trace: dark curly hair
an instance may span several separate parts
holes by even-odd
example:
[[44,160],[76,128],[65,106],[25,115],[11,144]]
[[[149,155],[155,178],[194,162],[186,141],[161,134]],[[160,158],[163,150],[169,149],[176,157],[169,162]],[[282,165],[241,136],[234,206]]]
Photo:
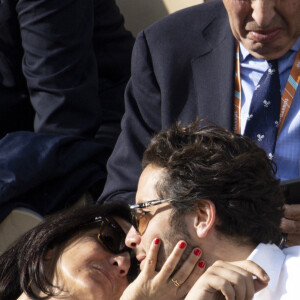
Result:
[[259,148],[251,139],[231,132],[218,126],[205,123],[205,126],[201,127],[202,121],[196,121],[190,125],[183,127],[178,123],[169,130],[160,132],[152,138],[150,144],[144,153],[142,164],[144,169],[149,163],[164,168],[166,171],[156,187],[159,196],[163,198],[171,198],[177,200],[171,203],[173,207],[173,217],[171,222],[183,214],[194,209],[196,204],[203,199],[210,199],[215,205],[217,218],[216,229],[221,233],[237,241],[253,243],[279,243],[281,238],[280,227],[280,221],[283,216],[283,197],[279,184],[279,180],[275,178],[276,166],[274,162],[269,159],[263,149]]

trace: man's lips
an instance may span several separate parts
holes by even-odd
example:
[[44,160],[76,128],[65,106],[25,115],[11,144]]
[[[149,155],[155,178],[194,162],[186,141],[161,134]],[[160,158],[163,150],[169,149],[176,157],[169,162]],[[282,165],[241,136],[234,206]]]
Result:
[[136,258],[139,262],[142,262],[146,257],[146,255],[137,255]]
[[251,39],[257,42],[261,42],[264,43],[274,41],[272,40],[276,39],[280,32],[280,29],[274,29],[270,30],[250,30],[248,31]]
[[136,258],[140,263],[140,270],[142,270],[145,260],[146,256],[144,255],[137,255]]

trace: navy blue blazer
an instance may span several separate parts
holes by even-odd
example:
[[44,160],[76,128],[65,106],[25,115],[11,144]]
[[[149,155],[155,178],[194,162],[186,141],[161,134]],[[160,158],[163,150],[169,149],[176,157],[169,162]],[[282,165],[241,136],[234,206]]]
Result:
[[28,207],[43,215],[65,207],[95,184],[101,191],[106,177],[106,161],[112,150],[120,130],[120,121],[124,111],[124,90],[130,75],[131,54],[134,40],[131,34],[124,27],[124,20],[114,0],[0,0],[0,171],[0,222],[11,209],[17,206]]
[[231,31],[226,11],[221,0],[188,8],[164,18],[140,33],[134,47],[132,61],[132,75],[126,90],[125,113],[122,122],[122,130],[112,155],[108,162],[108,176],[105,188],[99,202],[117,197],[131,203],[135,201],[135,193],[139,176],[141,172],[141,162],[142,154],[154,133],[162,129],[166,129],[176,122],[189,123],[198,118],[210,120],[227,129],[232,129],[233,123],[234,78],[235,58],[235,40]]
[[[130,66],[131,54],[134,41],[132,36],[124,27],[124,20],[114,0],[41,0],[37,1],[29,0],[1,0],[0,7],[0,88],[1,97],[0,102],[0,138],[7,133],[22,130],[32,130],[36,132],[66,134],[94,138],[100,126],[106,127],[108,134],[103,127],[98,134],[108,138],[111,132],[108,127],[112,125],[117,127],[124,112],[124,100],[123,95],[125,87],[130,75]],[[115,132],[113,139],[117,138],[119,132]]]

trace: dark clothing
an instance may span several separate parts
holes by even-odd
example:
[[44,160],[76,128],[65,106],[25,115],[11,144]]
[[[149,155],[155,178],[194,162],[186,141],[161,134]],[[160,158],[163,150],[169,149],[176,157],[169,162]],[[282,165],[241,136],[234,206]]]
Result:
[[0,221],[13,209],[17,207],[24,207],[33,210],[41,215],[46,215],[55,211],[66,208],[79,198],[90,186],[96,183],[103,187],[106,177],[106,170],[105,165],[110,152],[110,149],[97,142],[90,140],[73,136],[69,136],[28,132],[14,132],[6,135],[0,142],[0,193],[1,197],[0,214]]
[[122,123],[122,130],[112,155],[108,163],[108,176],[105,188],[99,202],[117,197],[131,203],[135,202],[135,192],[141,169],[142,154],[154,133],[167,129],[178,120],[185,124],[192,122],[197,118],[210,120],[223,127],[229,129],[233,128],[234,71],[235,65],[235,40],[231,31],[226,11],[221,0],[191,7],[171,15],[159,21],[140,33],[134,47],[132,59],[132,76],[127,87],[125,103],[125,113]]
[[[8,132],[33,128],[33,119],[23,118],[22,107],[29,107],[29,96],[35,113],[34,128],[36,132],[42,132],[75,135],[85,137],[94,137],[100,125],[116,122],[118,124],[124,110],[123,99],[123,90],[130,74],[130,61],[133,38],[123,27],[123,18],[113,0],[11,0],[2,0],[0,8],[0,22],[1,26],[0,37],[0,84],[2,91],[0,116],[5,117],[5,122],[0,117],[0,126],[2,136]],[[15,110],[10,107],[20,107],[17,111],[19,115],[14,115]],[[6,133],[2,130],[6,127]]]
[[[120,120],[124,111],[123,93],[130,74],[130,66],[131,52],[134,41],[133,37],[124,27],[124,20],[113,0],[1,0],[0,13],[0,138],[10,132],[25,130],[51,134],[42,137],[45,143],[60,153],[60,144],[53,140],[52,134],[69,135],[69,144],[72,149],[73,142],[81,149],[90,147],[98,152],[101,162],[105,167],[105,160],[112,149],[120,131]],[[46,167],[56,180],[64,180],[58,171],[56,179],[55,170],[61,167],[54,164],[59,161],[51,161],[46,157],[40,156],[41,161],[33,161],[32,169],[28,170],[27,177],[40,174]],[[10,152],[14,147],[17,156],[7,155],[12,162],[22,157],[28,160],[28,152],[21,153],[22,145],[17,144],[29,137],[25,133],[17,133],[10,136]],[[31,185],[26,181],[21,184],[28,186],[22,188],[16,181],[19,190],[7,197],[0,193],[0,203],[10,201]],[[1,171],[13,171],[17,176],[24,173],[20,166],[14,164],[14,169],[0,170],[0,192],[6,189],[10,183],[1,180]],[[70,158],[70,167],[76,160],[89,162],[84,152]],[[73,184],[71,179],[69,188],[61,182],[59,183],[66,195],[72,196]],[[32,142],[32,149],[35,153],[39,136],[35,137],[29,135]],[[73,165],[73,172],[85,172],[85,163],[79,166]],[[0,155],[6,155],[3,148],[4,144],[0,143]],[[98,179],[103,180],[103,167]],[[84,190],[92,184],[86,181]],[[94,139],[100,144],[95,144]],[[49,142],[45,141],[49,136]]]

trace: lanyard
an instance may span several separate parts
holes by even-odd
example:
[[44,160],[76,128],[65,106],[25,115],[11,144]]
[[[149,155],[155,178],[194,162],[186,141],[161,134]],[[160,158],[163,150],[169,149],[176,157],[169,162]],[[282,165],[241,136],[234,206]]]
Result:
[[[295,59],[289,76],[283,93],[281,97],[281,101],[280,114],[278,128],[277,137],[278,137],[293,100],[300,80],[300,52],[299,50]],[[239,45],[237,42],[236,49],[236,55],[235,78],[235,84],[234,107],[234,132],[241,134],[241,83],[240,70],[239,49]]]

